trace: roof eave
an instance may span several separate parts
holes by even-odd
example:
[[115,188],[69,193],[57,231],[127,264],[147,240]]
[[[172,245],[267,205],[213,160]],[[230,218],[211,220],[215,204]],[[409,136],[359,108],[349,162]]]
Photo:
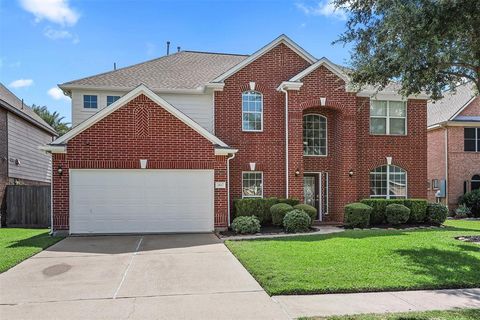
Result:
[[[82,85],[74,85],[70,84],[66,85],[64,84],[60,84],[57,86],[65,92],[69,92],[71,96],[71,90],[87,90],[104,91],[108,91],[129,92],[137,87],[126,87],[104,86]],[[206,85],[195,88],[183,89],[177,88],[156,88],[151,90],[156,93],[166,93],[189,94],[201,94],[205,93]]]

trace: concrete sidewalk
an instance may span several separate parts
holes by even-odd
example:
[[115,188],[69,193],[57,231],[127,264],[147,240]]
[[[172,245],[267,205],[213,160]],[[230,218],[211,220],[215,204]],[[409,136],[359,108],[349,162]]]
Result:
[[480,308],[480,288],[473,289],[438,290],[426,291],[410,291],[388,292],[357,293],[345,294],[300,295],[294,296],[275,296],[271,298],[279,303],[288,315],[292,318],[296,318],[306,316],[324,316],[369,313],[404,312],[411,311],[444,310],[456,308]]

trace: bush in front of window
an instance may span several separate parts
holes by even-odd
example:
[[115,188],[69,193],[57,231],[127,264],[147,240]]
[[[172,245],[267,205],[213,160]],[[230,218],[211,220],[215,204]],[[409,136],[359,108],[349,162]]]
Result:
[[409,220],[410,216],[410,209],[405,206],[401,204],[389,204],[386,208],[386,219],[389,224],[394,225],[400,225],[405,223]]
[[277,203],[270,208],[270,211],[272,219],[272,224],[276,226],[282,226],[283,224],[283,220],[286,214],[294,209],[292,206],[286,203]]
[[425,223],[427,216],[427,208],[428,202],[424,199],[385,199],[381,198],[371,199],[361,199],[361,203],[367,204],[373,208],[370,220],[370,225],[381,225],[387,223],[386,216],[386,207],[391,204],[401,204],[405,206],[410,209],[410,218],[408,222],[413,223]]
[[403,203],[406,207],[410,209],[410,217],[408,221],[410,223],[423,223],[426,221],[427,211],[428,201],[424,199],[404,199],[404,203]]
[[234,219],[231,226],[233,231],[234,231],[239,234],[251,234],[258,233],[260,230],[261,225],[257,217],[255,216],[241,216]]
[[444,223],[447,218],[448,214],[448,208],[444,205],[440,203],[429,203],[427,209],[427,221],[432,224],[435,225],[440,225]]
[[294,198],[279,198],[278,201],[278,203],[284,203],[288,204],[292,206],[295,206],[299,204],[301,202],[298,199]]
[[309,216],[304,210],[294,209],[286,214],[283,220],[283,224],[285,231],[290,233],[305,232],[309,230],[311,224],[311,220]]
[[309,216],[311,220],[312,225],[314,223],[312,222],[316,219],[317,215],[317,209],[314,207],[307,204],[299,204],[293,207],[296,209],[297,209],[305,211]]
[[472,191],[468,192],[459,198],[459,204],[465,205],[466,207],[470,209],[470,216],[476,217],[480,217],[480,189],[477,189]]
[[297,205],[299,201],[296,199],[288,199],[271,197],[269,198],[246,198],[234,200],[235,217],[242,216],[250,216],[255,215],[259,220],[262,225],[270,224],[272,221],[272,217],[270,212],[270,208],[274,205],[278,203],[286,203],[290,205]]
[[369,226],[373,209],[372,207],[366,204],[362,203],[351,203],[346,205],[344,209],[344,223],[347,228],[365,228]]

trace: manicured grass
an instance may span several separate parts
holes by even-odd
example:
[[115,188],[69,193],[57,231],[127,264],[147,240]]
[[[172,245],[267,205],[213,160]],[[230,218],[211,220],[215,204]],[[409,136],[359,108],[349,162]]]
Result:
[[368,314],[362,315],[342,316],[338,316],[322,318],[323,317],[315,318],[302,318],[305,320],[310,319],[314,319],[318,320],[322,319],[329,320],[475,320],[480,319],[480,309],[462,309],[458,310],[438,311],[414,312],[399,313],[383,314]]
[[453,238],[462,235],[480,235],[480,221],[470,221],[459,220],[446,222],[447,228],[412,230],[349,230],[338,234],[304,236],[257,240],[227,241],[226,245],[264,288],[270,295],[289,294],[301,294],[426,289],[480,287],[480,245],[457,240]]
[[62,237],[53,237],[49,236],[49,229],[35,229],[13,228],[0,228],[0,273],[5,271],[35,254],[63,239]]

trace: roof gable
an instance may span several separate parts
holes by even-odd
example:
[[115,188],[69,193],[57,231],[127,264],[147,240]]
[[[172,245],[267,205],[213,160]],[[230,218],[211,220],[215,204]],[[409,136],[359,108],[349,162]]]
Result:
[[350,81],[349,80],[348,74],[338,66],[329,60],[327,58],[323,57],[313,64],[301,72],[290,79],[289,82],[299,82],[305,77],[316,70],[320,67],[323,66],[325,67],[334,74],[345,81],[346,82]]
[[[88,119],[84,121],[62,136],[51,143],[51,146],[60,146],[66,144],[71,139],[123,106],[130,101],[142,94],[144,95],[178,119],[207,139],[213,144],[225,148],[229,147],[222,141],[176,108],[165,100],[156,94],[144,85],[140,85],[110,105],[99,111]],[[48,150],[50,148],[44,148]]]
[[295,52],[304,59],[310,63],[315,63],[316,59],[287,36],[283,34],[257,51],[244,60],[239,63],[230,69],[220,75],[211,81],[213,83],[223,82],[226,79],[245,67],[266,53],[280,44],[284,44]]

